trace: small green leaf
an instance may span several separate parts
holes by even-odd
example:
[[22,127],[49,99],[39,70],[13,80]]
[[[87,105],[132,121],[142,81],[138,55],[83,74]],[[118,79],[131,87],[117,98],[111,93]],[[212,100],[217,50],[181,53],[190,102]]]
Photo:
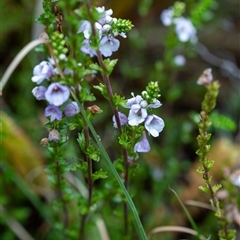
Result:
[[100,151],[97,149],[95,147],[91,142],[90,144],[87,148],[86,153],[91,159],[98,162],[100,159]]
[[94,88],[99,90],[103,96],[104,98],[109,99],[106,87],[104,84],[100,83],[99,85],[95,85],[93,86]]
[[222,185],[221,184],[217,184],[212,187],[214,193],[216,193],[221,187],[222,189]]
[[196,171],[201,174],[205,173],[204,172],[204,170],[202,166],[200,167],[198,167]]
[[196,154],[200,157],[202,157],[203,153],[202,153],[201,149],[198,149],[196,152]]
[[89,212],[89,208],[87,202],[87,200],[82,197],[82,198],[79,199],[78,204],[78,208],[79,214],[84,215],[88,214]]
[[206,186],[199,186],[199,189],[203,191],[204,192],[209,194],[210,192],[208,187]]
[[115,93],[113,97],[113,102],[116,107],[120,106],[125,107],[126,107],[126,102],[125,97],[121,97],[121,96]]
[[117,172],[124,172],[124,168],[125,170],[124,166],[124,162],[122,158],[118,158],[118,159],[114,161],[114,165],[116,169],[117,170],[119,171]]
[[78,142],[80,147],[83,152],[86,152],[86,148],[85,141],[84,133],[83,130],[80,134],[79,132],[78,135],[77,142]]
[[89,67],[93,69],[93,70],[100,71],[98,72],[103,73],[103,69],[96,63],[92,63],[92,65],[91,63]]
[[208,160],[205,166],[206,166],[209,171],[213,166],[214,165],[214,161],[212,160]]
[[82,88],[79,94],[80,100],[81,102],[90,101],[94,101],[96,100],[95,96],[91,93],[90,93],[89,89],[85,88]]
[[109,59],[105,59],[104,62],[106,69],[106,73],[108,77],[111,73],[112,73],[113,69],[116,64],[118,60],[117,59],[111,60],[108,58]]
[[71,164],[70,169],[71,171],[82,170],[87,170],[87,163],[85,162],[80,163],[82,164]]
[[101,169],[99,170],[95,172],[94,172],[92,176],[93,180],[94,181],[98,179],[104,179],[108,177],[107,172],[106,172]]

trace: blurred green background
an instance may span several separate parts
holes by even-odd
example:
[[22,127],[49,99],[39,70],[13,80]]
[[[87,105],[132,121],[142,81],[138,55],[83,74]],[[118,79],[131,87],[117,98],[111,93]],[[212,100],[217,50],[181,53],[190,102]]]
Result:
[[[121,39],[120,49],[111,57],[120,59],[111,77],[114,91],[121,93],[130,99],[131,93],[140,94],[149,81],[159,81],[163,106],[155,113],[164,119],[166,125],[159,138],[150,140],[152,144],[152,151],[146,154],[140,154],[139,167],[135,176],[131,178],[130,190],[147,232],[155,227],[163,225],[175,225],[190,226],[183,211],[168,186],[174,189],[185,199],[196,199],[207,202],[207,198],[203,196],[197,188],[197,183],[201,182],[200,175],[194,174],[195,168],[197,143],[195,139],[197,135],[196,114],[200,109],[205,89],[195,83],[205,68],[212,68],[214,79],[218,79],[221,85],[217,106],[212,118],[214,122],[211,131],[213,135],[212,142],[215,147],[213,159],[219,162],[213,172],[214,177],[220,181],[222,177],[222,172],[225,165],[232,168],[239,163],[239,154],[237,147],[240,141],[239,127],[240,95],[239,69],[240,65],[240,30],[239,1],[229,0],[215,1],[204,15],[204,20],[197,31],[198,43],[194,45],[187,45],[178,49],[176,53],[180,53],[186,56],[186,64],[182,67],[174,66],[171,62],[165,63],[166,57],[166,39],[168,28],[163,26],[159,17],[163,10],[172,5],[176,1],[144,0],[111,0],[93,1],[98,6],[104,5],[107,9],[112,8],[114,17],[131,19],[135,27],[129,34],[128,39]],[[37,166],[41,166],[48,161],[49,155],[46,148],[42,147],[39,143],[42,138],[47,137],[48,131],[44,126],[46,120],[43,114],[45,103],[36,101],[31,92],[35,84],[31,82],[33,67],[42,60],[46,60],[46,56],[32,51],[21,62],[9,80],[4,90],[1,99],[2,138],[1,143],[1,204],[7,211],[7,215],[17,219],[38,239],[40,228],[43,220],[38,211],[25,192],[18,183],[17,176],[27,182],[29,188],[34,190],[37,196],[44,202],[46,197],[45,192],[35,188],[39,185],[48,188],[45,176],[33,185],[29,184],[29,172]],[[13,0],[6,0],[1,2],[0,69],[1,76],[17,53],[30,41],[38,37],[42,30],[34,21],[41,11],[41,1]],[[94,120],[96,128],[112,159],[116,157],[114,137],[111,119],[112,114],[108,105],[95,89],[94,93],[98,97],[97,104],[105,112]],[[191,206],[191,211],[203,233],[213,234],[211,239],[217,239],[217,225],[212,214],[207,210],[197,211]],[[70,159],[79,152],[72,133],[73,139],[66,148],[66,156]],[[4,240],[17,239],[6,225],[6,221],[2,220],[2,225]],[[186,14],[192,10],[199,1],[193,0],[184,1],[187,7]],[[114,229],[111,225],[111,218],[104,217],[111,236],[114,236]],[[178,239],[188,236],[177,234],[155,239]],[[221,164],[228,158],[227,164]],[[195,180],[192,176],[200,179]]]

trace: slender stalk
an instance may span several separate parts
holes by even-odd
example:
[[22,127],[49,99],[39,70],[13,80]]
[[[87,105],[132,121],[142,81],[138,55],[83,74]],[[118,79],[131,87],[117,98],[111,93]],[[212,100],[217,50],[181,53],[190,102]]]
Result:
[[4,87],[14,71],[18,65],[27,54],[33,49],[39,45],[44,44],[48,42],[48,38],[46,37],[46,33],[42,33],[44,34],[41,34],[39,39],[34,40],[28,43],[17,55],[13,60],[7,69],[4,73],[1,80],[0,85],[0,97],[2,94],[2,90],[3,92]]
[[[61,187],[62,180],[61,173],[61,167],[59,163],[58,159],[55,158],[56,169],[57,185],[57,189],[58,197],[62,204],[63,210],[63,219],[64,229],[63,233],[64,235],[64,239],[67,239],[66,233],[66,229],[67,231],[69,225],[69,221],[68,210],[64,199],[63,194]],[[58,148],[57,146],[54,147],[55,155],[56,156],[57,156]]]
[[219,237],[226,240],[233,239],[232,235],[233,231],[228,229],[228,221],[224,215],[224,212],[220,205],[217,196],[216,198],[216,193],[221,186],[222,185],[212,185],[211,181],[211,177],[208,172],[212,169],[214,162],[209,160],[207,156],[211,146],[207,144],[210,139],[211,135],[207,131],[211,124],[211,122],[208,114],[215,108],[217,98],[220,85],[218,81],[214,81],[213,82],[207,83],[203,82],[202,84],[206,86],[207,91],[202,102],[202,110],[200,114],[201,115],[201,119],[198,125],[199,129],[199,134],[197,138],[199,148],[196,153],[200,156],[199,160],[202,165],[197,171],[202,174],[202,177],[206,185],[200,187],[203,191],[210,194],[211,204],[215,210],[215,214],[218,220],[219,225],[221,229],[219,231]]
[[[122,129],[120,120],[117,108],[114,106],[113,97],[113,93],[109,78],[107,74],[106,73],[106,68],[101,54],[99,50],[96,50],[99,66],[103,69],[103,73],[102,76],[108,93],[109,101],[111,107],[116,120],[118,130],[120,135],[122,134]],[[124,184],[126,189],[130,188],[129,187],[129,171],[128,156],[126,147],[122,146],[122,153],[124,161],[124,167],[125,171],[124,176]],[[124,223],[125,235],[128,235],[128,210],[127,203],[125,202],[123,203],[124,219]],[[93,35],[94,36],[96,36],[96,31],[93,24],[91,12],[91,8],[90,1],[86,1],[88,2],[86,3],[89,16],[91,20],[90,22]]]
[[[113,93],[109,78],[106,73],[106,69],[103,61],[102,56],[99,50],[97,50],[97,56],[99,64],[104,71],[104,72],[102,75],[104,82],[106,86],[109,98],[109,101],[116,120],[118,130],[120,135],[122,134],[122,129],[120,120],[117,108],[114,106],[113,99]],[[127,190],[129,186],[129,171],[128,156],[126,147],[122,146],[122,153],[124,161],[124,167],[125,171],[124,176],[124,184],[125,186]],[[124,215],[124,221],[125,231],[125,235],[128,235],[128,210],[127,203],[125,202],[123,203]]]
[[[86,161],[88,166],[88,175],[87,179],[88,183],[88,206],[90,210],[92,199],[93,186],[92,171],[92,159],[88,158],[90,157],[86,155],[85,158]],[[79,236],[79,240],[84,239],[85,231],[85,226],[88,214],[86,214],[82,216],[80,224]],[[89,130],[87,126],[84,130],[84,132],[86,148],[89,146],[90,142]]]
[[[88,198],[88,204],[89,208],[91,206],[92,196],[93,187],[92,170],[92,159],[90,159],[86,154],[86,159],[88,166],[88,195],[89,193]],[[87,128],[85,128],[84,131],[86,147],[88,147],[90,143],[89,129]]]

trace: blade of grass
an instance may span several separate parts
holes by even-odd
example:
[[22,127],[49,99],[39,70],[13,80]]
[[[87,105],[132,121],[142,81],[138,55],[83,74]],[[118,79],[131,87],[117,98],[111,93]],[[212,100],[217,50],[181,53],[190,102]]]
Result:
[[185,213],[193,229],[198,233],[197,237],[200,239],[201,239],[200,236],[197,226],[189,212],[181,200],[178,195],[174,190],[169,187],[169,188],[174,194],[177,198]]
[[12,168],[9,164],[5,163],[4,164],[5,170],[9,173],[11,173],[11,178],[14,183],[30,201],[39,212],[43,219],[50,224],[54,222],[53,221],[51,215],[49,211],[41,201],[37,195],[32,191],[28,185]]
[[34,240],[34,239],[30,234],[17,220],[13,218],[8,215],[7,214],[6,211],[2,205],[0,205],[0,210],[1,214],[7,215],[6,223],[6,224],[17,237],[21,240]]

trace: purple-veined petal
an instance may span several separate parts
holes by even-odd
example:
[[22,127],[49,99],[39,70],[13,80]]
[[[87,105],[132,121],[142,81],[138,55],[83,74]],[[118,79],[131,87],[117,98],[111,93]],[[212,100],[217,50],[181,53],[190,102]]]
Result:
[[70,95],[70,91],[69,91],[68,87],[65,86],[60,84],[61,83],[54,83],[50,84],[46,92],[45,93],[45,97],[47,101],[51,104],[56,105],[54,106],[59,106],[63,104],[63,103],[67,101]]
[[62,118],[62,113],[59,108],[53,105],[48,105],[50,106],[46,107],[44,115],[47,117],[50,117],[50,120],[51,122],[55,120],[61,120]]
[[100,42],[100,46],[99,49],[102,54],[104,57],[108,57],[112,55],[113,52],[117,51],[120,45],[120,41],[119,40],[112,37],[109,38],[108,36],[104,36],[101,40]]

